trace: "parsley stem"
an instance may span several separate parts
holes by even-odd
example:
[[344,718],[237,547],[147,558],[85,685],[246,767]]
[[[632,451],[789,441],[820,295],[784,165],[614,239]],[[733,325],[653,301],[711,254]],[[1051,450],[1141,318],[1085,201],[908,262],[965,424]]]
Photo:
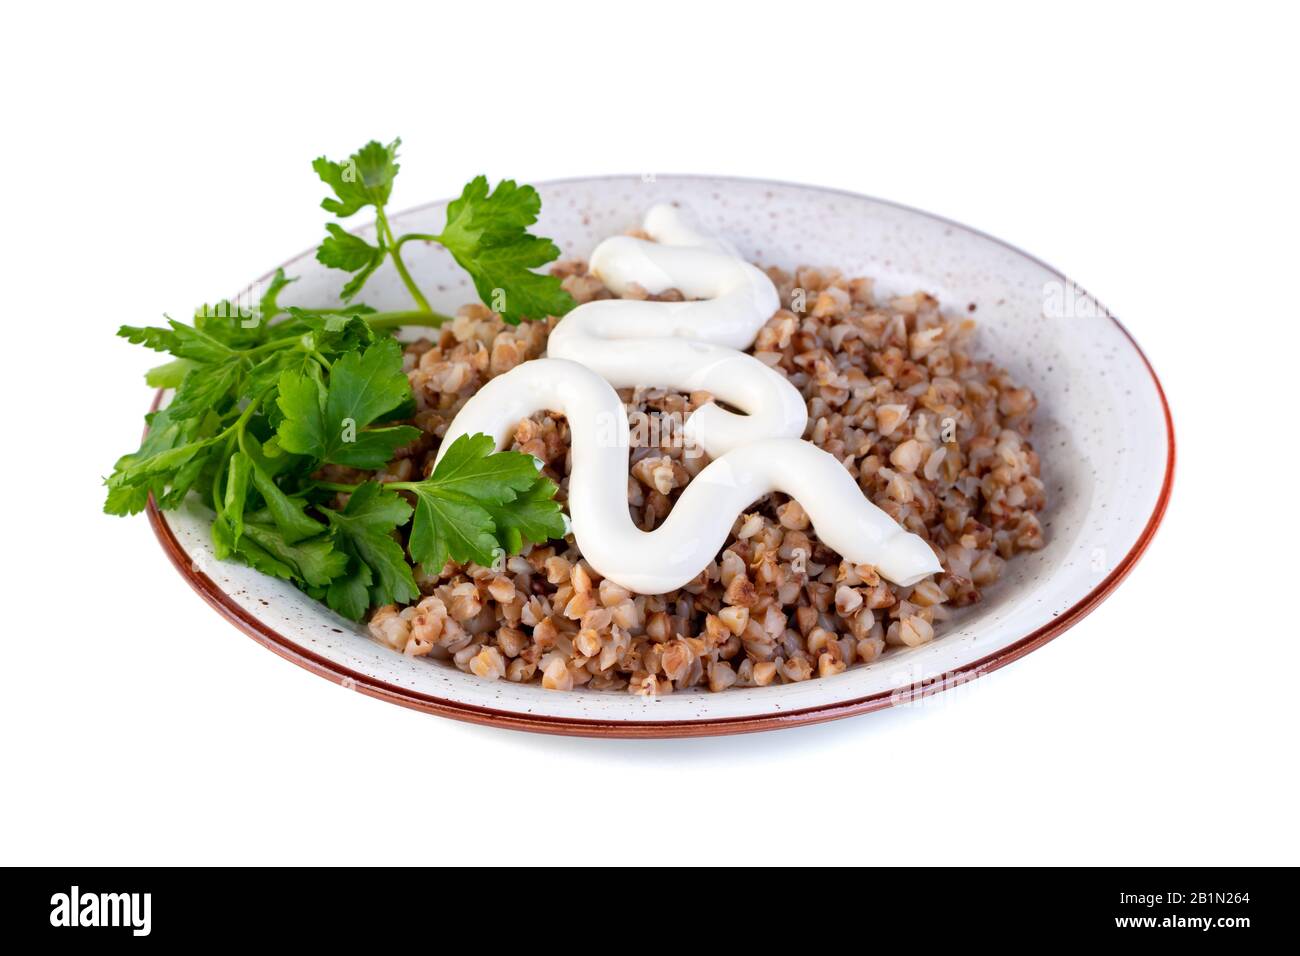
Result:
[[[268,388],[253,398],[240,414],[236,420],[227,425],[217,434],[206,442],[215,443],[234,435],[241,435],[246,425],[256,411],[261,402],[270,392],[272,388]],[[228,453],[222,458],[229,458]]]
[[225,439],[212,487],[213,507],[218,519],[224,514],[223,478],[229,470],[229,462],[235,447],[246,454],[245,439],[245,427],[269,390],[254,397],[236,420],[224,428],[220,434],[214,437],[214,441]]
[[376,205],[376,225],[381,240],[391,255],[394,266],[406,287],[417,304],[424,312],[433,312],[430,304],[416,284],[413,278],[401,258],[399,246],[394,237],[383,207]]
[[380,312],[361,316],[372,329],[390,329],[408,325],[415,326],[437,327],[447,322],[451,321],[452,317],[432,310],[411,310],[407,311]]
[[218,521],[222,518],[224,511],[223,476],[227,473],[229,460],[231,456],[231,439],[235,436],[227,436],[214,477],[211,491],[213,508]]
[[273,351],[290,347],[298,342],[298,337],[285,337],[271,340],[260,345],[241,350],[242,353],[249,356],[256,355],[269,351]]
[[428,242],[440,242],[438,235],[418,233],[409,233],[397,238],[394,247],[398,249],[407,241],[416,240]]
[[361,486],[356,484],[350,484],[322,481],[313,479],[312,484],[317,488],[324,490],[342,493],[353,493]]
[[[324,490],[342,493],[354,493],[361,485],[325,481],[313,479],[312,484],[317,488]],[[402,481],[380,483],[384,489],[394,491],[418,491],[424,484],[420,482]]]
[[271,391],[269,387],[251,399],[249,403],[236,421],[232,425],[228,427],[227,431],[234,430],[242,431],[244,427],[254,414],[264,397]]

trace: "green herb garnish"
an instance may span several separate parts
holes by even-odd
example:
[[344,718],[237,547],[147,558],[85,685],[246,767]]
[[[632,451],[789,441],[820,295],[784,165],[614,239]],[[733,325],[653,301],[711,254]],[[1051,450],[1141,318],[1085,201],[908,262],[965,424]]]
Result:
[[[169,319],[165,327],[122,327],[119,336],[174,357],[146,374],[150,386],[176,389],[170,405],[148,416],[149,431],[137,451],[120,458],[108,480],[105,512],[121,515],[141,512],[151,495],[160,509],[174,509],[193,491],[214,511],[212,533],[216,554],[292,582],[346,617],[359,621],[371,607],[419,599],[412,563],[436,574],[448,560],[488,565],[533,543],[565,535],[555,484],[540,474],[534,458],[518,452],[495,452],[492,437],[463,435],[445,453],[431,476],[421,481],[344,483],[319,480],[323,466],[378,470],[423,433],[404,422],[415,406],[393,330],[405,325],[438,326],[449,317],[433,310],[400,256],[404,243],[414,240],[442,243],[470,275],[482,300],[509,322],[565,314],[574,304],[556,278],[531,272],[559,256],[552,241],[527,233],[541,209],[536,190],[506,180],[490,193],[486,179],[478,176],[450,206],[443,233],[394,235],[385,211],[398,169],[395,141],[387,146],[370,142],[342,163],[320,158],[312,166],[333,193],[321,206],[342,219],[373,208],[376,239],[374,245],[331,222],[316,255],[320,263],[351,273],[340,297],[350,303],[377,269],[390,260],[414,300],[414,309],[381,313],[358,303],[339,308],[305,309],[280,305],[279,296],[293,280],[278,270],[254,308],[224,302],[199,309],[190,324]],[[332,507],[338,491],[350,496],[342,509]]]

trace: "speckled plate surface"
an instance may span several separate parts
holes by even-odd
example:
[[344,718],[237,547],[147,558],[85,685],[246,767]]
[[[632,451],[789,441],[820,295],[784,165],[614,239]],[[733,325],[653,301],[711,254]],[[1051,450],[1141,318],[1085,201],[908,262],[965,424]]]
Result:
[[[565,257],[586,256],[603,237],[632,227],[655,201],[679,201],[707,228],[726,236],[759,265],[834,265],[851,275],[871,275],[883,293],[929,290],[948,311],[973,314],[979,324],[977,351],[994,359],[1035,391],[1040,401],[1032,440],[1040,452],[1049,498],[1043,519],[1048,545],[1007,563],[1003,579],[924,647],[889,651],[881,660],[830,678],[764,688],[682,692],[653,700],[621,693],[544,691],[539,685],[486,682],[441,663],[394,653],[288,584],[213,558],[208,535],[209,515],[194,501],[174,513],[150,513],[155,530],[179,571],[209,603],[243,631],[289,660],[363,693],[440,715],[516,729],[602,736],[682,736],[746,732],[814,722],[875,710],[950,687],[1004,665],[1052,639],[1088,613],[1130,570],[1156,531],[1169,497],[1174,463],[1173,427],[1160,385],[1136,343],[1105,309],[1052,268],[987,235],[931,215],[867,197],[808,186],[714,177],[606,177],[539,184],[544,204],[538,232],[556,239]],[[440,247],[412,250],[408,262],[438,309],[450,311],[476,297],[469,281]],[[307,252],[285,265],[299,279],[282,298],[295,305],[335,302],[342,274],[324,269]],[[396,274],[386,267],[367,286],[366,301],[381,309],[410,307]],[[439,232],[446,203],[436,202],[393,218],[397,231]]]

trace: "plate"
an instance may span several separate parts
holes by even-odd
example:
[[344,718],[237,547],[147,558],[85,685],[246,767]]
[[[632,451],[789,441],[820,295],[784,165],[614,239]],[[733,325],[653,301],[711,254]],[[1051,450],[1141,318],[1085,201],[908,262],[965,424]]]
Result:
[[[764,688],[680,692],[657,698],[485,681],[443,663],[404,656],[373,641],[364,631],[283,582],[214,558],[207,534],[211,515],[195,500],[164,516],[150,506],[150,521],[175,567],[205,600],[244,633],[297,665],[364,694],[442,716],[508,728],[558,734],[624,737],[673,737],[751,732],[818,722],[874,711],[965,683],[1030,653],[1078,622],[1124,580],[1153,537],[1169,499],[1175,456],[1172,421],[1159,380],[1134,339],[1101,304],[1058,271],[998,239],[934,215],[866,196],[795,184],[701,176],[615,176],[538,183],[544,209],[536,232],[556,239],[564,257],[585,257],[601,239],[634,226],[653,202],[686,204],[704,228],[724,236],[760,265],[834,265],[849,275],[870,275],[884,294],[927,290],[938,297],[945,311],[972,315],[980,324],[975,352],[992,358],[1037,393],[1039,404],[1032,441],[1040,452],[1049,505],[1041,515],[1048,544],[1007,563],[1003,577],[976,606],[963,610],[929,645],[897,650],[833,677]],[[449,312],[476,298],[470,282],[440,246],[412,249],[407,260],[437,309]],[[302,306],[337,302],[341,274],[319,266],[310,250],[284,265],[298,280],[281,299]],[[366,302],[381,309],[410,308],[398,276],[386,267],[367,285]],[[434,202],[391,218],[397,232],[437,233],[444,222],[446,202]]]

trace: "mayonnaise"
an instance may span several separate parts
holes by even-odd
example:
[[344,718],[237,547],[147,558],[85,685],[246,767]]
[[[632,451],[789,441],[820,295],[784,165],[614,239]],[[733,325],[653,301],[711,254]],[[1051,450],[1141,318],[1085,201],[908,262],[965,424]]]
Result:
[[[461,434],[486,433],[504,447],[520,420],[540,410],[561,411],[569,421],[572,442],[568,502],[573,533],[584,558],[600,574],[637,593],[664,593],[690,582],[719,553],[739,513],[758,498],[777,490],[799,501],[821,541],[851,562],[873,564],[885,578],[906,586],[941,570],[932,548],[867,500],[841,461],[800,438],[808,421],[803,397],[783,376],[744,352],[780,304],[772,281],[723,242],[698,234],[672,206],[659,205],[646,214],[645,229],[658,243],[622,236],[605,239],[592,254],[590,268],[617,295],[637,285],[653,295],[674,288],[693,301],[601,300],[572,310],[550,334],[547,357],[527,362],[488,382],[466,403],[443,438],[443,451]],[[655,386],[684,391],[706,390],[746,414],[736,414],[708,402],[686,420],[686,434],[714,458],[682,492],[667,518],[652,532],[641,531],[631,520],[627,500],[629,457],[627,413],[614,388]]]

